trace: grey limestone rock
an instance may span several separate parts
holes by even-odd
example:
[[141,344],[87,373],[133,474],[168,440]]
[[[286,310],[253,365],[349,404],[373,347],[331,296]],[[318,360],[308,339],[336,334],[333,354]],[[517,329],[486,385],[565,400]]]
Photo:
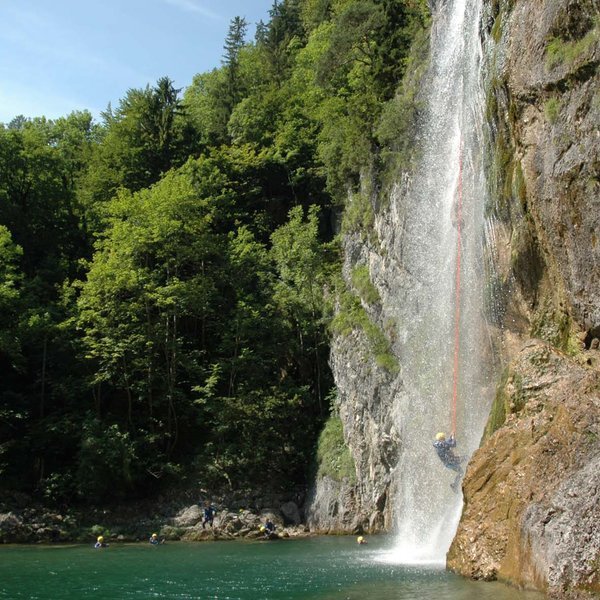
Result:
[[195,504],[184,509],[177,514],[173,519],[173,525],[180,527],[191,527],[201,522],[203,514],[202,510],[199,506]]

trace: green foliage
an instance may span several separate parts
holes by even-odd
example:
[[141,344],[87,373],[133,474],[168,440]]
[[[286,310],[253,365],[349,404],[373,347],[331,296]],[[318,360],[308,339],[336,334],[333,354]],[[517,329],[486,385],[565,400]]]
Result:
[[183,102],[186,112],[186,119],[193,131],[195,139],[199,149],[217,146],[226,141],[227,137],[227,119],[228,115],[222,101],[222,91],[226,84],[226,73],[222,70],[215,69],[210,72],[195,75],[191,85],[184,91]]
[[385,102],[392,98],[410,62],[409,53],[413,38],[422,30],[428,28],[428,17],[425,3],[419,1],[411,4],[386,0],[358,0],[338,3],[331,7],[314,5],[307,9],[309,15],[313,9],[329,16],[330,21],[312,30],[307,48],[319,42],[319,52],[314,54],[316,82],[328,96],[321,102],[318,112],[321,127],[318,153],[326,168],[328,190],[339,203],[349,191],[357,188],[360,173],[371,160],[370,156],[376,144],[375,128]]
[[[187,158],[187,150],[192,134],[189,130],[184,119],[185,108],[179,97],[180,92],[168,77],[161,77],[154,87],[147,86],[143,89],[130,89],[114,111],[110,107],[103,113],[104,125],[101,142],[91,156],[83,184],[82,196],[89,209],[99,211],[97,204],[105,204],[121,186],[134,192],[151,185],[172,167],[182,165]],[[101,221],[102,214],[94,216]]]
[[484,432],[482,440],[487,439],[504,424],[508,412],[507,404],[508,404],[506,387],[509,377],[509,369],[506,369],[503,374],[497,388],[495,396]]
[[[57,120],[18,118],[0,129],[0,384],[0,485],[37,494],[47,502],[106,502],[156,492],[191,474],[204,485],[284,487],[305,482],[317,438],[330,408],[329,330],[333,282],[339,270],[339,248],[333,241],[333,205],[346,206],[342,229],[373,236],[375,190],[358,190],[362,173],[375,167],[404,152],[404,134],[418,111],[417,83],[406,80],[397,98],[394,94],[414,56],[408,52],[414,37],[429,26],[425,3],[388,0],[284,0],[273,4],[269,22],[258,25],[255,43],[245,42],[246,24],[242,17],[232,20],[220,69],[197,75],[182,95],[167,76],[142,89],[131,89],[95,123],[89,112],[77,112]],[[392,373],[398,368],[385,333],[369,319],[358,298],[345,292],[331,328],[340,331],[362,330],[377,364]],[[353,284],[367,304],[380,301],[366,270],[356,269]]]
[[503,13],[499,12],[494,19],[494,23],[491,30],[491,35],[494,42],[499,43],[501,39],[502,35],[503,27]]
[[547,119],[550,124],[555,124],[558,118],[560,110],[560,101],[556,98],[550,98],[545,102],[544,107],[544,112]]
[[330,16],[332,2],[329,0],[305,0],[301,3],[300,16],[303,26],[306,31],[311,32]]
[[350,196],[345,208],[343,220],[342,229],[345,233],[358,232],[363,236],[368,236],[373,228],[375,217],[373,207],[370,199],[366,193],[355,193]]
[[333,415],[326,421],[318,440],[317,453],[318,470],[317,477],[329,477],[337,481],[345,481],[353,484],[356,480],[356,471],[354,461],[349,449],[345,443],[343,435],[343,428],[341,420],[338,415]]
[[525,211],[527,203],[526,185],[520,161],[517,161],[514,168],[513,185],[513,196],[517,198]]
[[392,374],[396,374],[399,370],[399,364],[392,352],[390,342],[383,331],[371,320],[357,297],[345,290],[339,296],[339,304],[335,315],[330,324],[331,331],[336,335],[347,336],[356,330],[361,330],[366,336],[370,351],[377,365]]
[[97,524],[90,527],[89,532],[91,537],[96,538],[99,536],[103,536],[107,539],[110,535],[110,530],[106,527],[102,525]]
[[362,300],[370,305],[380,301],[379,293],[371,281],[368,265],[361,265],[363,266],[358,266],[353,269],[351,275],[352,286],[357,290]]
[[574,356],[581,353],[581,344],[577,337],[577,331],[571,316],[567,313],[556,309],[548,303],[544,303],[536,312],[532,320],[531,331],[531,335],[544,340],[563,351],[571,356]]
[[574,40],[565,40],[559,37],[554,37],[549,40],[546,49],[546,69],[552,69],[560,65],[565,65],[569,67],[578,62],[580,58],[587,54],[594,44],[597,44],[600,37],[600,18],[596,17],[592,27],[582,38]]
[[91,502],[101,501],[109,498],[122,497],[131,489],[135,478],[134,467],[137,459],[134,447],[127,433],[121,432],[118,425],[112,425],[105,429],[97,419],[91,419],[85,423],[82,432],[81,450],[79,456],[79,467],[77,475],[79,493]]
[[267,74],[272,81],[281,82],[288,76],[297,52],[304,43],[305,34],[300,17],[300,0],[287,0],[283,2],[275,0],[270,11],[270,20],[261,39],[257,40],[264,49],[267,57]]
[[22,277],[18,269],[18,262],[23,253],[22,248],[14,243],[9,230],[4,226],[0,225],[0,313],[4,318],[8,315],[12,307],[17,301],[19,297],[18,287]]
[[245,42],[245,37],[247,29],[246,19],[236,16],[231,21],[228,34],[225,40],[223,62],[225,74],[225,81],[220,98],[222,105],[222,112],[226,120],[230,117],[234,108],[244,95],[244,85],[243,78],[240,74],[240,58]]
[[496,394],[484,432],[483,436],[483,440],[488,438],[505,423],[508,415],[517,413],[521,411],[525,408],[526,398],[523,386],[523,377],[518,373],[513,372],[507,368],[502,375],[501,379],[496,390]]
[[392,174],[402,170],[408,170],[418,157],[415,148],[414,133],[417,129],[417,123],[422,103],[419,94],[422,78],[428,65],[429,53],[429,30],[424,28],[417,31],[414,37],[408,57],[406,71],[395,96],[383,105],[380,119],[376,126],[375,134],[382,148],[381,157],[386,165],[385,179],[393,180]]

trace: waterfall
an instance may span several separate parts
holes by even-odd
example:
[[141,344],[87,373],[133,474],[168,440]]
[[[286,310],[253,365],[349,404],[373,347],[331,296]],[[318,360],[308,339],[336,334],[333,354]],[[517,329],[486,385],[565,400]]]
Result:
[[393,558],[405,562],[443,562],[457,526],[463,498],[449,488],[455,474],[443,466],[431,445],[437,432],[451,430],[455,328],[455,294],[458,232],[451,216],[458,196],[460,164],[462,168],[462,207],[460,311],[459,329],[460,341],[457,416],[457,453],[468,456],[478,447],[493,393],[489,365],[491,352],[484,314],[484,244],[486,226],[484,214],[487,191],[484,169],[484,94],[481,73],[483,55],[479,31],[481,0],[447,0],[436,7],[431,40],[431,65],[424,85],[425,113],[419,133],[418,165],[408,191],[392,193],[392,210],[400,213],[402,225],[399,260],[408,279],[407,290],[397,309],[403,386],[394,403],[394,421],[401,434],[403,449],[393,482],[394,518],[398,541]]

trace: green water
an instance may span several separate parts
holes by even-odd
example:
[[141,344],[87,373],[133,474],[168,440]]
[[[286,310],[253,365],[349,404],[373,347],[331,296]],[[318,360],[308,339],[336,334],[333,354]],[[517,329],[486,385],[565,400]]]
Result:
[[479,583],[468,581],[444,571],[441,566],[411,566],[395,564],[389,550],[389,540],[371,537],[368,546],[358,546],[352,537],[323,537],[310,539],[257,542],[172,543],[161,546],[145,544],[115,545],[97,551],[90,546],[0,547],[0,598],[54,599],[61,600],[92,598],[114,599],[143,598],[243,600],[305,599],[310,600],[403,600],[407,599],[466,600],[538,600],[542,596],[523,593],[496,583]]

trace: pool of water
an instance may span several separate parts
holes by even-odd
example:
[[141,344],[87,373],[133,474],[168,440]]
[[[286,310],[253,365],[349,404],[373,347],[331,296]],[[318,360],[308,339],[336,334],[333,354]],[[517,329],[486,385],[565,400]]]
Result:
[[113,544],[97,551],[91,546],[0,546],[0,598],[55,599],[66,600],[88,598],[120,599],[137,598],[246,600],[359,600],[453,599],[458,600],[540,600],[541,595],[521,592],[498,583],[482,583],[469,581],[447,572],[438,564],[398,564],[388,538],[371,537],[368,545],[359,546],[353,537],[321,537],[308,539],[254,542],[171,543],[160,546],[145,544]]

